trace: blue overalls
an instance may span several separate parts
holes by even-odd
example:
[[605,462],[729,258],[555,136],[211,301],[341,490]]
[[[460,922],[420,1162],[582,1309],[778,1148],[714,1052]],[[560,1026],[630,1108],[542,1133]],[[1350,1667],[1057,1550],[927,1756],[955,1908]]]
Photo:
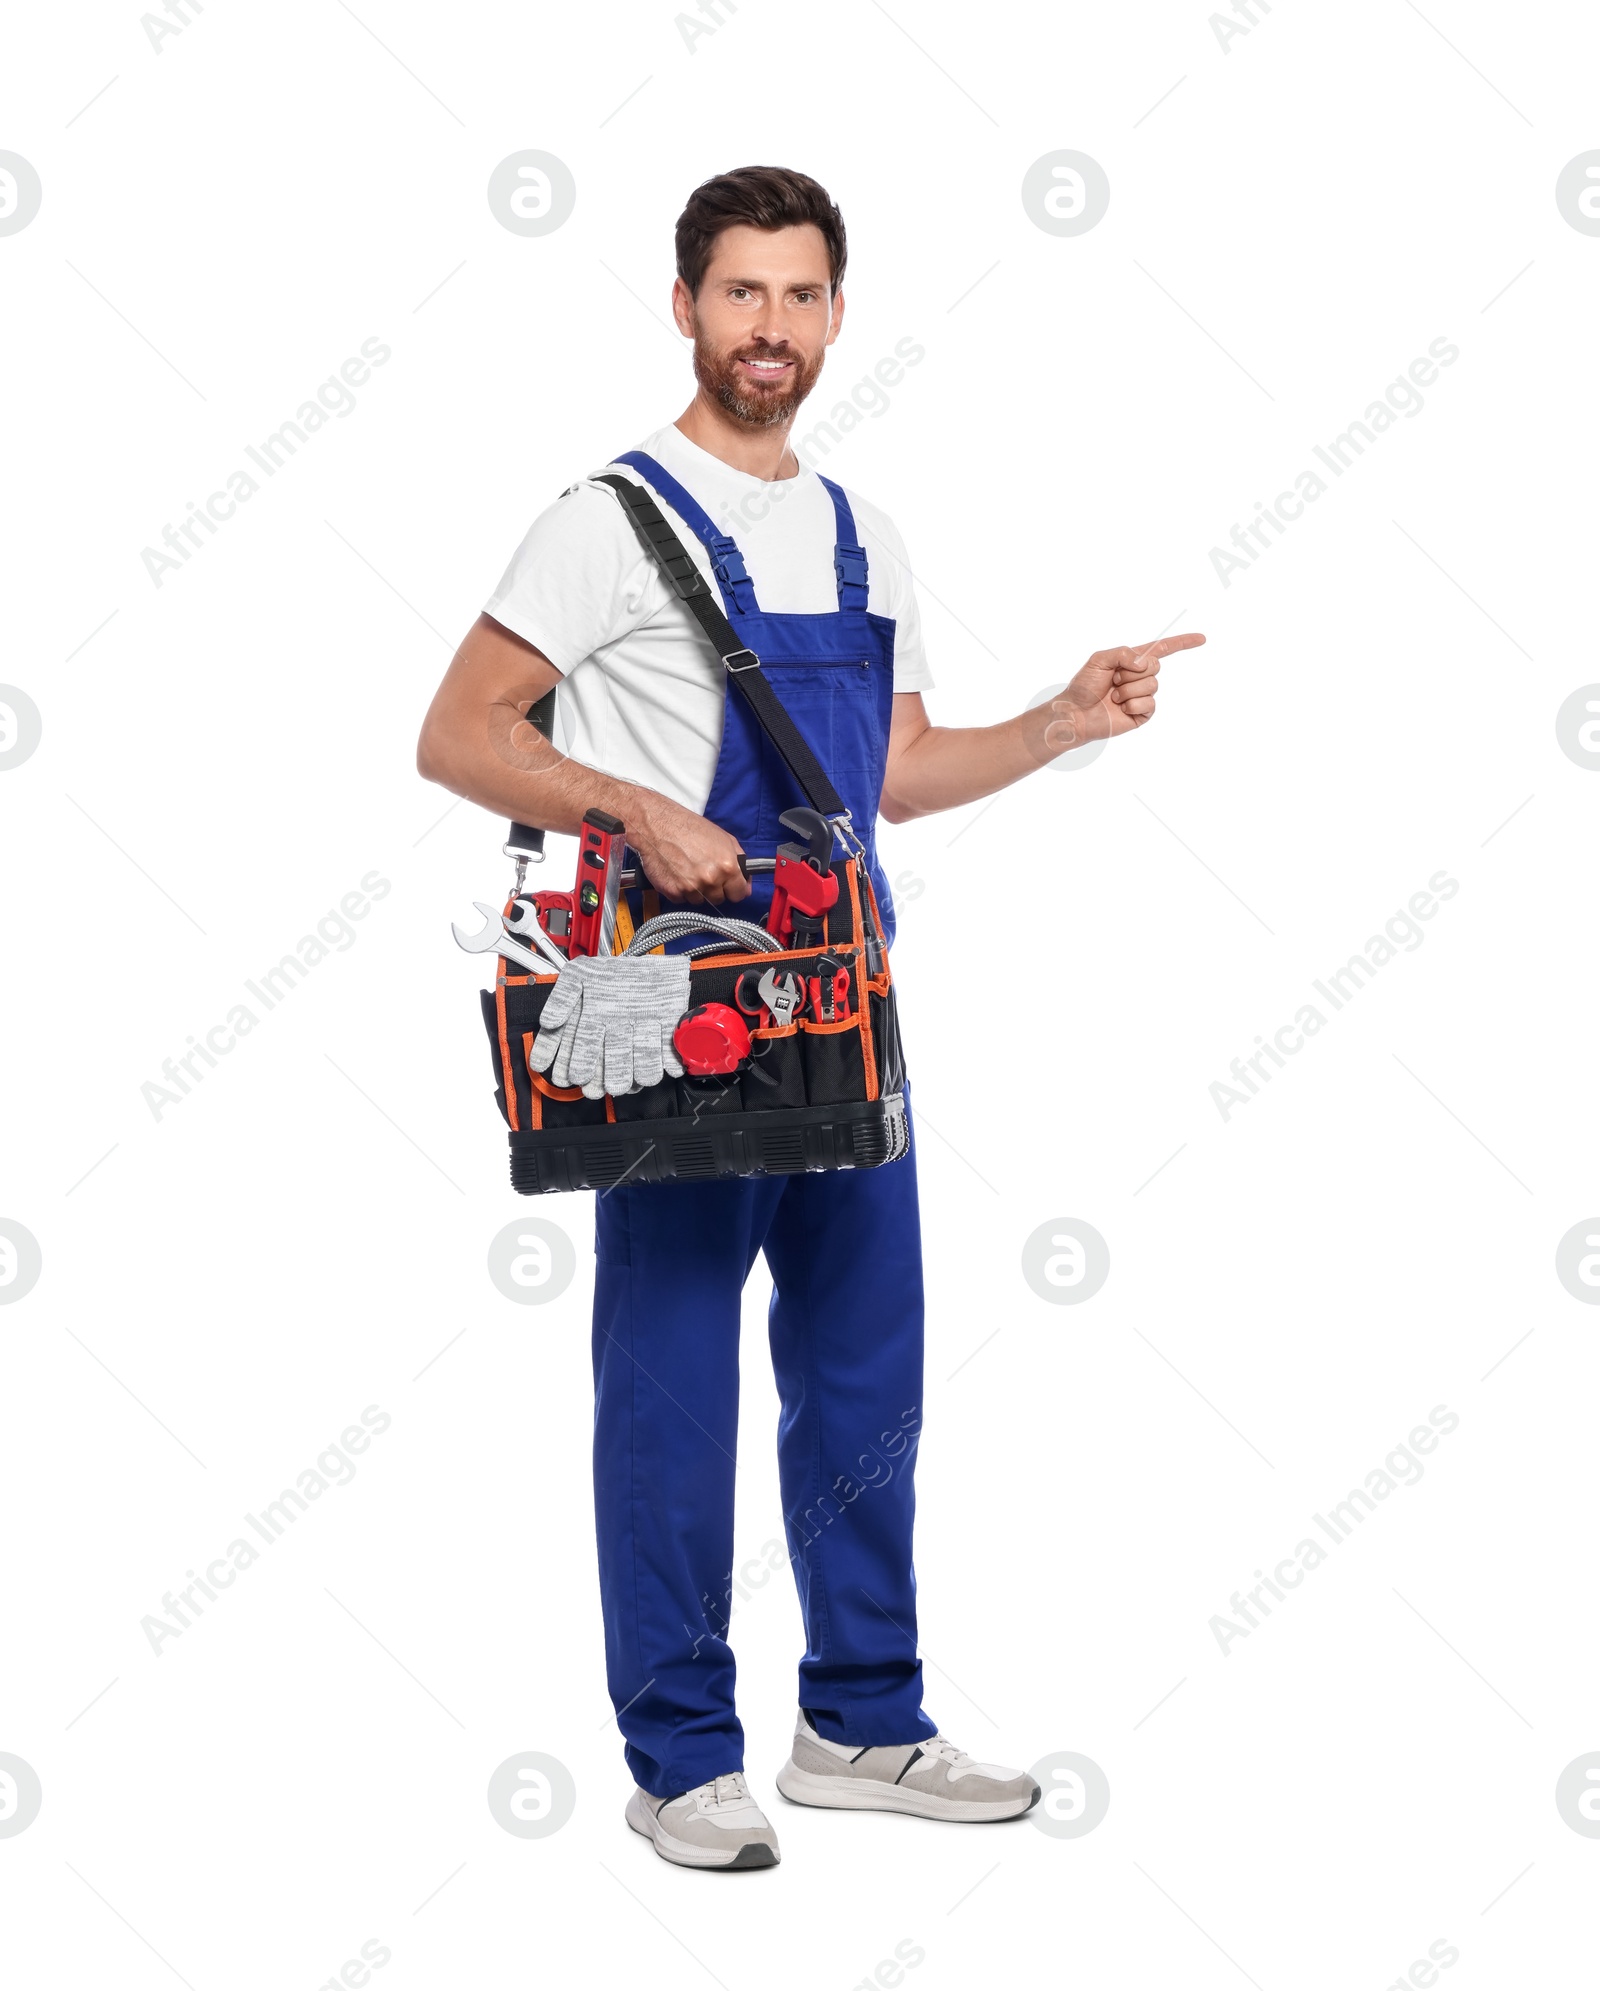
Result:
[[[608,1684],[636,1784],[662,1798],[743,1768],[743,1731],[735,1711],[731,1608],[752,1609],[772,1570],[760,1556],[732,1567],[741,1293],[758,1251],[773,1279],[768,1335],[780,1403],[778,1453],[786,1542],[807,1633],[797,1696],[825,1738],[859,1746],[915,1742],[937,1732],[923,1711],[912,1558],[913,1468],[923,1413],[923,1285],[914,1154],[875,1169],[616,1187],[596,1196],[594,1481]],[[738,549],[659,463],[637,451],[616,460],[635,469],[708,548],[726,612],[741,640],[761,657],[783,702],[851,811],[890,939],[894,917],[874,846],[893,695],[893,620],[868,613],[867,562],[844,491],[825,478],[837,518],[835,613],[762,614]],[[704,814],[758,855],[790,838],[778,816],[806,799],[739,696],[727,695],[720,755]],[[762,879],[735,912],[763,919],[771,883]]]

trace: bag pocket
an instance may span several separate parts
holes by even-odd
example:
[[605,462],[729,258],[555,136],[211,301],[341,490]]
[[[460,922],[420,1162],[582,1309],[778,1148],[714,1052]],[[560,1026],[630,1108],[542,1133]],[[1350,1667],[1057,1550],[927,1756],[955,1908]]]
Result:
[[606,1123],[612,1116],[607,1109],[608,1102],[604,1097],[592,1099],[585,1096],[579,1088],[555,1088],[546,1074],[534,1072],[529,1061],[536,1031],[525,1031],[521,1043],[524,1077],[530,1089],[530,1125],[541,1130]]
[[497,982],[496,991],[486,997],[484,1005],[485,1021],[495,1039],[500,1070],[510,1089],[509,1122],[514,1131],[531,1131],[540,1125],[539,1109],[544,1102],[536,1100],[526,1056],[526,1042],[537,1030],[538,1019],[555,979],[553,975],[539,979],[524,977]]
[[697,1121],[709,1116],[742,1112],[743,1106],[740,1080],[730,1075],[692,1077],[687,1075],[669,1082],[675,1087],[678,1115]]
[[591,1099],[581,1095],[576,1100],[564,1100],[543,1096],[539,1100],[539,1117],[541,1129],[545,1131],[573,1127],[605,1124],[609,1118],[606,1099]]
[[495,1076],[495,1097],[497,1106],[508,1127],[511,1123],[507,1102],[505,1067],[500,1044],[498,1010],[494,990],[480,990],[480,1001],[484,1024],[490,1042]]
[[745,1111],[767,1111],[799,1107],[807,1103],[799,1024],[793,1023],[785,1030],[768,1029],[751,1033],[751,1062],[741,1074],[740,1087]]
[[806,1098],[808,1104],[821,1105],[867,1101],[866,1069],[859,1017],[853,1015],[830,1024],[802,1020],[799,1027]]
[[878,1073],[880,1097],[902,1092],[905,1083],[904,1053],[898,1023],[894,988],[890,984],[880,993],[869,988],[868,997],[869,1018]]
[[614,1098],[613,1103],[616,1121],[620,1123],[673,1118],[679,1111],[679,1105],[676,1079],[668,1077],[649,1087]]

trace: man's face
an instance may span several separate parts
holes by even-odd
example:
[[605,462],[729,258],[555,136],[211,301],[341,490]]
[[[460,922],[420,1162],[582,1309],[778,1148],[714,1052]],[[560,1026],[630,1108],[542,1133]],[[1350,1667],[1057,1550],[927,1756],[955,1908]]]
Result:
[[739,224],[718,234],[698,294],[691,298],[680,278],[673,290],[674,315],[680,331],[695,338],[695,372],[702,389],[734,419],[755,429],[789,423],[821,372],[825,350],[837,335],[843,314],[843,295],[831,295],[828,251],[820,229],[808,224],[768,232]]

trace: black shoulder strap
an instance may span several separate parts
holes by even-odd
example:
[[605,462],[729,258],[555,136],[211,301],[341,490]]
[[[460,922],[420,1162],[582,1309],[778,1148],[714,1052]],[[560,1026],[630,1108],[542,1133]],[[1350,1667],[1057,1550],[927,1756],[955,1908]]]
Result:
[[698,622],[753,715],[797,781],[811,807],[827,818],[848,818],[848,811],[784,706],[755,652],[742,645],[692,558],[650,493],[634,480],[617,474],[602,474],[595,480],[614,489],[642,542]]

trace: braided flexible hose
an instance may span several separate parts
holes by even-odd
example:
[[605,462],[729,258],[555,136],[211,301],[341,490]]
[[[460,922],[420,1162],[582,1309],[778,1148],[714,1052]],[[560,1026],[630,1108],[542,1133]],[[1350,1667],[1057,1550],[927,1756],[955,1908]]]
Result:
[[782,951],[782,943],[762,926],[733,916],[704,915],[685,911],[673,911],[660,914],[641,924],[625,951],[629,955],[646,953],[662,943],[680,938],[692,932],[707,931],[717,933],[723,939],[686,950],[690,957],[724,950],[725,941],[735,941],[747,951]]

